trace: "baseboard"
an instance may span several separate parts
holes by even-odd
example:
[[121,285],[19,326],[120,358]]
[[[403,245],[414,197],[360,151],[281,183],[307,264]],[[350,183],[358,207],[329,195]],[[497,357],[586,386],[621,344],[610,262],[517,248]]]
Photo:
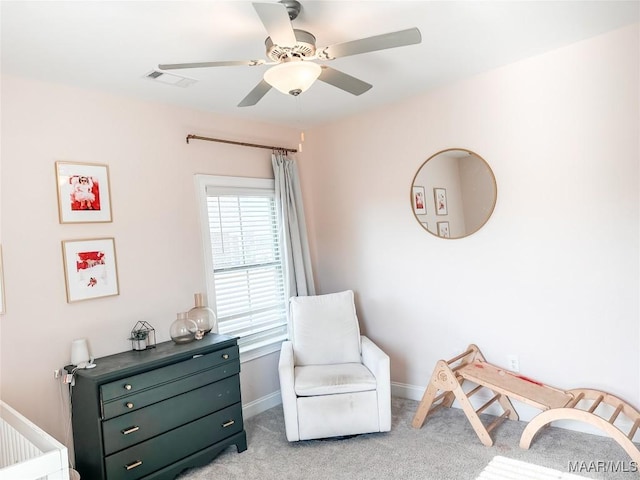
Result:
[[397,382],[391,382],[391,392],[392,396],[404,398],[417,401],[421,400],[424,393],[425,387],[421,387]]
[[257,399],[253,401],[243,405],[243,418],[247,419],[259,414],[282,403],[281,397],[280,390],[279,390],[272,393]]
[[[279,390],[259,398],[253,401],[243,405],[243,418],[247,419],[259,414],[282,403],[280,391]],[[399,397],[419,401],[421,400],[423,394],[424,388],[406,384],[392,382],[391,387],[391,395]]]
[[[281,404],[281,399],[280,390],[274,392],[243,405],[243,418],[249,418],[265,411],[277,405]],[[404,398],[416,401],[420,401],[424,393],[425,387],[418,386],[396,382],[391,382],[391,395],[397,397]],[[457,401],[453,406],[457,409]],[[480,397],[483,395],[477,395]]]
[[[250,418],[278,405],[281,404],[281,396],[279,390],[243,405],[243,415],[245,419]],[[391,382],[391,392],[392,396],[409,399],[416,401],[420,401],[424,393],[425,387],[395,382]],[[607,434],[591,425],[581,422],[563,420],[554,422],[553,425],[564,429],[593,434],[601,436],[608,436]],[[519,403],[515,406],[521,420],[527,422],[537,415],[541,411],[529,406]],[[624,431],[629,431],[631,427],[631,423],[622,418],[618,427]],[[483,392],[480,392],[477,396],[479,400],[488,401],[489,397],[483,398]],[[489,414],[499,415],[501,413],[487,410]],[[460,408],[457,401],[451,406],[454,408]],[[640,431],[634,439],[640,437]]]

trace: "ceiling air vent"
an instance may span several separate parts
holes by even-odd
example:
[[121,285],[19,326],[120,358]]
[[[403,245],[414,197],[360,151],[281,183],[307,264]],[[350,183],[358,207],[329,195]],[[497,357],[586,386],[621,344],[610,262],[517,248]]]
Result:
[[156,70],[152,70],[152,71],[145,75],[145,78],[161,83],[185,88],[197,82],[197,80],[190,78],[164,72]]

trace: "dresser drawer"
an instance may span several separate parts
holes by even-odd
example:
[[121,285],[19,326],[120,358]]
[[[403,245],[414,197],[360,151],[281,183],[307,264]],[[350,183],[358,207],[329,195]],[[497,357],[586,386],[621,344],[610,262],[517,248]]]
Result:
[[195,420],[233,404],[240,402],[240,387],[238,375],[234,375],[225,379],[154,404],[136,411],[103,422],[103,429],[105,456],[113,453]]
[[149,474],[239,432],[243,429],[241,404],[237,403],[222,410],[153,438],[107,457],[105,463],[108,480],[133,480]]
[[136,375],[102,385],[100,389],[102,401],[105,402],[124,396],[161,384],[173,381],[184,376],[191,375],[197,372],[236,361],[239,357],[238,346],[233,346],[205,355],[197,355],[193,358],[144,373]]
[[111,418],[138,410],[147,406],[175,396],[185,392],[217,381],[230,376],[237,375],[240,370],[240,365],[237,359],[218,367],[209,369],[168,383],[164,383],[159,386],[128,395],[103,404],[103,419],[107,420]]

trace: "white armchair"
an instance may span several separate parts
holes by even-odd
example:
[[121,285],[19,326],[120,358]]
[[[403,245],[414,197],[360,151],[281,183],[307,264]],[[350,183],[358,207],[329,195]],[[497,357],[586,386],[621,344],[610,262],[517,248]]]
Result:
[[387,431],[391,429],[390,363],[387,355],[365,336],[361,336],[355,309],[353,291],[347,291],[333,294],[291,298],[289,303],[291,327],[290,340],[283,342],[279,362],[279,374],[287,440],[294,441]]

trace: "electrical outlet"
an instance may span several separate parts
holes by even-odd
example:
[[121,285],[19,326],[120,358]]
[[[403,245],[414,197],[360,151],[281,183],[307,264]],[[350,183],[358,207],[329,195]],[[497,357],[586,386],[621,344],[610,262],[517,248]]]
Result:
[[54,372],[54,379],[56,379],[60,378],[61,374],[61,370],[59,369],[55,369]]
[[507,357],[508,365],[508,369],[511,371],[515,372],[519,372],[519,359],[517,355],[508,355]]

